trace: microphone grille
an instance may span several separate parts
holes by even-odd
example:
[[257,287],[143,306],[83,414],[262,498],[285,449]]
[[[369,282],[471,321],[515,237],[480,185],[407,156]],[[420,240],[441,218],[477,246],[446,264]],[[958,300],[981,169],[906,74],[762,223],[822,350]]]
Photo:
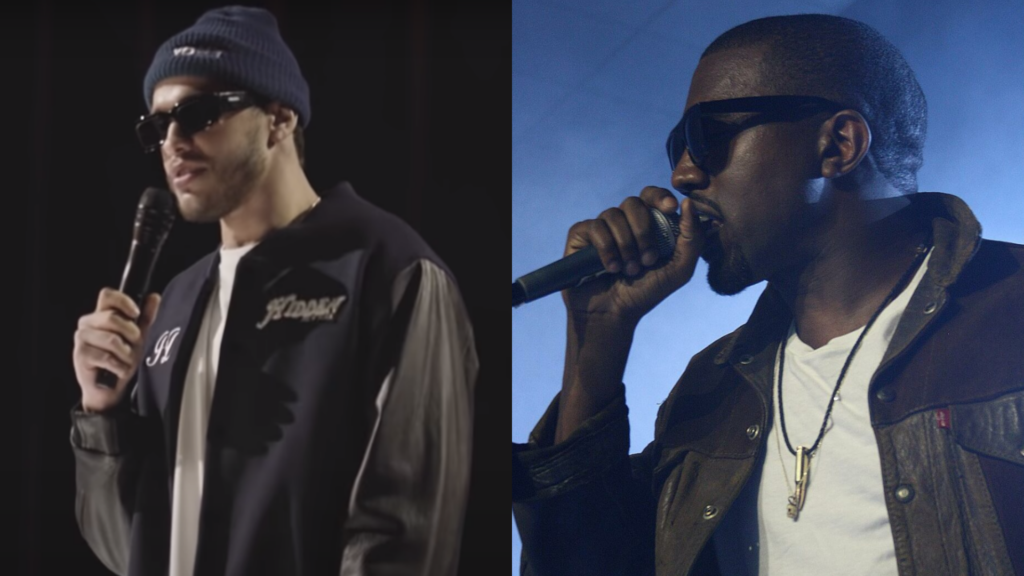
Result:
[[666,258],[671,257],[674,252],[676,240],[680,234],[679,221],[680,216],[677,214],[671,214],[667,215],[656,209],[650,208],[654,220],[657,243],[657,248],[660,258]]
[[168,190],[155,187],[149,187],[143,192],[138,205],[134,228],[134,239],[140,243],[149,244],[161,244],[169,232],[177,216],[177,211],[175,199],[172,193]]

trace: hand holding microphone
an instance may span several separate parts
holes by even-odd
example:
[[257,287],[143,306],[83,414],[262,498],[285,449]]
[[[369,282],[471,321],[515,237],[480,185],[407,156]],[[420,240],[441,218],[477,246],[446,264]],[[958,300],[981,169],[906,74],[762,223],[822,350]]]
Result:
[[[570,228],[563,259],[534,273],[523,276],[513,287],[513,301],[529,301],[555,290],[562,289],[563,298],[571,316],[577,319],[599,317],[603,320],[636,322],[665,298],[690,280],[704,240],[689,198],[683,200],[680,214],[676,213],[678,203],[672,193],[663,188],[645,187],[639,196],[626,198],[619,207],[606,210],[595,219],[578,222]],[[678,218],[678,233],[670,226]]]
[[149,293],[150,278],[161,249],[176,216],[175,200],[169,191],[149,187],[141,197],[136,215],[131,248],[119,291],[108,288],[101,290],[95,311],[80,318],[74,341],[73,361],[78,382],[83,392],[82,405],[87,411],[102,412],[119,404],[142,356],[146,333],[154,321],[159,303],[159,295]]
[[[648,186],[636,197],[626,198],[619,207],[606,210],[595,219],[578,222],[570,228],[563,259],[519,279],[513,286],[513,304],[542,296],[554,286],[563,285],[562,295],[568,312],[566,359],[554,442],[562,442],[603,409],[619,392],[635,328],[640,319],[659,303],[690,280],[704,242],[704,236],[690,200],[684,199],[681,208],[670,191]],[[678,217],[678,234],[670,225]],[[659,246],[659,234],[668,246]],[[595,254],[599,265],[592,266]]]
[[[134,374],[143,354],[143,344],[148,330],[156,316],[160,298],[156,293],[148,296],[141,311],[134,301],[123,292],[109,288],[105,288],[100,292],[96,308],[93,312],[80,318],[75,334],[73,360],[77,379],[82,390],[82,407],[89,412],[104,412],[118,405],[125,394],[128,382]],[[100,373],[112,375],[114,380],[109,386],[100,383]]]

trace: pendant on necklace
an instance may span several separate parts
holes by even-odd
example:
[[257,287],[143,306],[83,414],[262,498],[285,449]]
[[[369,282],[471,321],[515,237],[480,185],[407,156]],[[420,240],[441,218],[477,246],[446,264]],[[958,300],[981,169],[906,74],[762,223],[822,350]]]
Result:
[[809,477],[810,457],[807,447],[802,446],[798,446],[796,450],[795,477],[795,481],[796,487],[793,495],[788,498],[787,512],[787,516],[795,521],[803,507],[806,495],[807,483]]

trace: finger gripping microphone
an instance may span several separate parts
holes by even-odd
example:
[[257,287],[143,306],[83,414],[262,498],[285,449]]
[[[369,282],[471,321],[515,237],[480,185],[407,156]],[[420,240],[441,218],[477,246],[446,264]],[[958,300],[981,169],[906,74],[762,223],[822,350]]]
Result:
[[[143,193],[137,207],[131,246],[119,289],[133,300],[141,311],[148,291],[151,277],[161,249],[175,220],[177,212],[173,195],[167,190],[149,186]],[[113,389],[116,385],[118,378],[113,372],[100,368],[96,383],[103,387]]]
[[[512,283],[512,306],[516,307],[522,304],[568,288],[573,288],[590,281],[607,273],[594,246],[589,246],[570,255],[523,276]],[[679,233],[679,214],[667,215],[656,209],[649,208],[653,218],[657,250],[660,264],[667,262],[672,256]]]

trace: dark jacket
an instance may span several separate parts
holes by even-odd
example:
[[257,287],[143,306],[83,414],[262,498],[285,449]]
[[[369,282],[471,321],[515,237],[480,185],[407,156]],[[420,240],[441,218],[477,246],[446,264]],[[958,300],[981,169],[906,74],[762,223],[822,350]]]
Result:
[[[216,385],[209,416],[195,576],[408,574],[445,575],[455,574],[468,489],[472,395],[478,366],[472,331],[455,282],[443,263],[405,223],[358,197],[347,183],[322,193],[322,200],[303,220],[269,234],[240,260],[225,327]],[[171,493],[182,390],[201,320],[217,276],[218,252],[214,252],[174,278],[164,290],[159,313],[148,334],[132,400],[113,414],[95,415],[72,409],[71,441],[77,463],[76,515],[83,536],[103,563],[119,575],[152,576],[167,574],[170,547]]]
[[[980,239],[980,226],[962,200],[944,194],[916,194],[911,205],[932,223],[934,247],[927,271],[911,299],[869,389],[870,413],[881,461],[885,497],[899,570],[902,575],[1024,574],[1024,246]],[[576,574],[680,575],[718,573],[714,549],[709,541],[764,455],[776,353],[792,319],[788,307],[769,284],[746,324],[695,355],[657,414],[654,439],[640,454],[628,455],[627,408],[622,394],[563,443],[552,445],[557,416],[557,396],[525,445],[513,444],[513,508],[523,543],[522,574],[533,576]]]

